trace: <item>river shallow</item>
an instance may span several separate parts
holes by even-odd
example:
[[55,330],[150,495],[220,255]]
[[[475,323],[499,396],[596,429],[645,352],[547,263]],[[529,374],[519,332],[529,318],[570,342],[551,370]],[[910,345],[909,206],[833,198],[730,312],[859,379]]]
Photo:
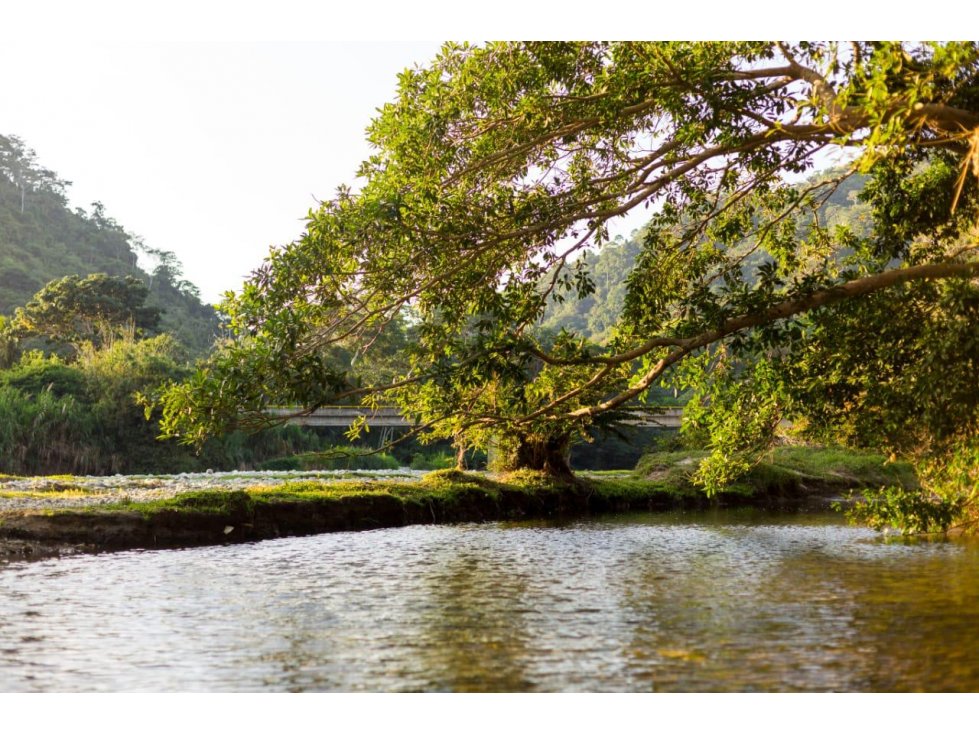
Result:
[[0,690],[19,691],[978,691],[979,682],[979,544],[962,542],[888,543],[870,531],[844,525],[836,514],[772,515],[753,510],[706,513],[633,514],[575,521],[412,527],[314,536],[232,546],[82,556],[0,566]]

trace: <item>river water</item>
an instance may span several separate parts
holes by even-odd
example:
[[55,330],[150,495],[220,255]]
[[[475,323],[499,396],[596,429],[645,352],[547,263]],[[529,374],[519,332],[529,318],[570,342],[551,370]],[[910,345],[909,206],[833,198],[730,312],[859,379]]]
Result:
[[421,526],[182,550],[106,554],[0,565],[0,690],[22,691],[979,691],[979,544],[963,542],[889,543],[870,531],[845,525],[836,514],[771,515],[755,511],[718,511],[709,513],[633,514],[574,521]]

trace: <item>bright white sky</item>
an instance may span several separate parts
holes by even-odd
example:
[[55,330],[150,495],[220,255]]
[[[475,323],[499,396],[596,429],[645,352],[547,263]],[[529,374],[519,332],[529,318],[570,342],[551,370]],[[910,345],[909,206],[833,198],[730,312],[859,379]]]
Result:
[[[306,212],[344,183],[354,185],[356,167],[370,153],[363,132],[378,106],[393,98],[400,70],[431,60],[441,41],[409,41],[405,38],[620,37],[624,35],[721,37],[777,35],[777,30],[754,24],[758,17],[739,4],[741,28],[718,15],[699,16],[695,27],[677,10],[652,9],[650,3],[607,3],[563,2],[561,19],[523,0],[497,0],[491,5],[439,0],[394,4],[375,2],[339,9],[327,3],[280,0],[259,10],[245,3],[175,0],[164,4],[101,0],[78,3],[37,0],[4,8],[5,41],[0,47],[0,68],[4,69],[0,106],[0,134],[17,135],[37,151],[40,163],[73,183],[69,193],[74,207],[102,201],[108,214],[151,247],[173,250],[184,264],[185,276],[201,288],[204,301],[217,302],[224,291],[237,288],[272,246],[290,242],[301,233]],[[836,20],[808,29],[813,36],[837,36]],[[826,22],[838,16],[827,5]]]

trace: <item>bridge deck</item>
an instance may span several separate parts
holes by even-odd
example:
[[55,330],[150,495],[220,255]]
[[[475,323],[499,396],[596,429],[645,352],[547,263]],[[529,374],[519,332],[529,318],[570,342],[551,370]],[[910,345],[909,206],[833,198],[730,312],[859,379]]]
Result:
[[[318,409],[310,413],[303,414],[289,408],[273,408],[266,411],[271,417],[288,417],[286,423],[316,427],[347,427],[360,416],[365,416],[369,427],[410,427],[414,424],[408,422],[396,408],[379,408],[373,411],[353,406],[332,406]],[[661,413],[650,413],[640,417],[624,420],[624,424],[642,427],[655,427],[674,428],[679,427],[682,416],[682,408],[670,408]]]

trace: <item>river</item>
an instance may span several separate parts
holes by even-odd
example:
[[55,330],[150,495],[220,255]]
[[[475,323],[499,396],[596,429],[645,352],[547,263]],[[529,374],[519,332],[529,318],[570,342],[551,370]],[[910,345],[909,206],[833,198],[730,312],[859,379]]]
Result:
[[232,546],[80,556],[0,565],[0,686],[7,691],[979,691],[979,544],[972,542],[895,543],[827,514],[768,514],[758,511],[717,511],[706,513],[631,514],[572,521],[421,526],[295,538]]

